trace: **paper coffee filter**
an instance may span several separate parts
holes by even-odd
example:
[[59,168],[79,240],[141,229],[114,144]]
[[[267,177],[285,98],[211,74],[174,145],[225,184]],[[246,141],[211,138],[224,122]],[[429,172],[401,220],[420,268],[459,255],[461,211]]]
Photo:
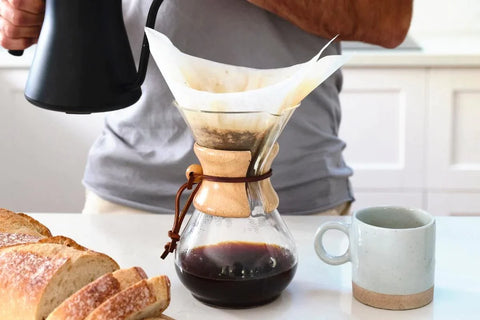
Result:
[[145,28],[152,56],[163,75],[176,101],[181,108],[219,112],[243,112],[262,111],[274,114],[281,114],[283,110],[296,106],[312,91],[345,63],[349,57],[342,55],[332,55],[318,59],[328,44],[321,49],[319,53],[307,62],[287,67],[274,69],[257,69],[231,65],[215,62],[185,54],[178,50],[166,36],[161,33],[149,28]]

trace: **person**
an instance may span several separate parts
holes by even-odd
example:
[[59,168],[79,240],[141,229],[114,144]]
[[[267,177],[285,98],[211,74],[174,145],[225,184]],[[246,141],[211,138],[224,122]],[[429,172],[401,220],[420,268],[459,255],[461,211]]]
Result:
[[[256,68],[279,68],[307,61],[330,39],[338,33],[341,40],[356,40],[391,48],[400,44],[408,31],[412,14],[412,0],[354,0],[346,1],[326,0],[308,1],[286,0],[164,0],[159,10],[155,29],[167,35],[180,50],[188,54],[219,62]],[[184,173],[189,164],[198,162],[192,151],[193,139],[187,126],[177,109],[172,105],[173,98],[156,65],[150,61],[142,96],[134,106],[106,114],[104,130],[90,150],[83,182],[87,190],[84,212],[140,212],[173,213],[175,192],[185,181]],[[338,138],[341,113],[339,99],[342,83],[342,73],[337,71],[306,98],[294,113],[279,139],[280,152],[273,164],[272,182],[280,198],[279,212],[283,214],[346,214],[354,197],[349,181],[352,171],[341,156],[346,144]],[[8,49],[23,49],[35,43],[41,27],[44,9],[44,0],[2,0],[0,6],[0,45]],[[124,0],[123,4],[124,18],[134,57],[139,57],[145,22],[150,2],[138,0]],[[326,49],[326,55],[341,53],[341,43],[336,41]]]

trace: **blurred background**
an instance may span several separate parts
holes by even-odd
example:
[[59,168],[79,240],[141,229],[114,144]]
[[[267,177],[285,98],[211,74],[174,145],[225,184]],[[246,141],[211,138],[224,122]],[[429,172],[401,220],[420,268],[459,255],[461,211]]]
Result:
[[[352,182],[357,199],[353,208],[385,204],[421,207],[436,215],[480,215],[480,101],[480,1],[474,0],[417,0],[414,4],[414,16],[407,40],[397,49],[389,50],[357,43],[344,43],[345,52],[352,53],[353,57],[344,69],[344,89],[341,96],[343,107],[342,127],[339,134],[347,143],[345,158],[355,172]],[[0,51],[0,207],[27,212],[80,212],[84,201],[84,190],[81,181],[89,147],[101,132],[104,115],[69,115],[40,109],[29,104],[23,96],[23,90],[35,48],[31,48],[20,58],[8,55],[4,49]],[[148,67],[157,67],[152,62]]]

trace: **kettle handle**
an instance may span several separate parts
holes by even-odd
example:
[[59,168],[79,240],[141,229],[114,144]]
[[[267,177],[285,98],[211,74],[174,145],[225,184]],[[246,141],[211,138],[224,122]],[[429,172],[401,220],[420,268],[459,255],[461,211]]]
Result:
[[[150,55],[148,40],[144,32],[144,35],[140,57],[138,70],[137,74],[138,76],[135,85],[137,87],[141,86],[145,79]],[[158,10],[163,1],[164,0],[153,0],[148,13],[146,22],[145,26],[149,28],[154,28]]]
[[22,50],[8,50],[8,53],[14,56],[22,56],[24,51]]

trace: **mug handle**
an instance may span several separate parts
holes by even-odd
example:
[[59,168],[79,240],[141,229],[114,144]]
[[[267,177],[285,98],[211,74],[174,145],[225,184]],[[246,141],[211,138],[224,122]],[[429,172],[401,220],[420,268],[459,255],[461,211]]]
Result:
[[[349,225],[340,222],[332,221],[323,224],[319,227],[315,235],[314,242],[314,247],[316,252],[320,259],[326,263],[333,265],[339,265],[350,261],[350,244],[349,229]],[[346,251],[343,255],[337,256],[330,255],[325,249],[323,245],[323,237],[326,231],[331,229],[335,229],[340,231],[347,235],[349,241],[349,245]]]

